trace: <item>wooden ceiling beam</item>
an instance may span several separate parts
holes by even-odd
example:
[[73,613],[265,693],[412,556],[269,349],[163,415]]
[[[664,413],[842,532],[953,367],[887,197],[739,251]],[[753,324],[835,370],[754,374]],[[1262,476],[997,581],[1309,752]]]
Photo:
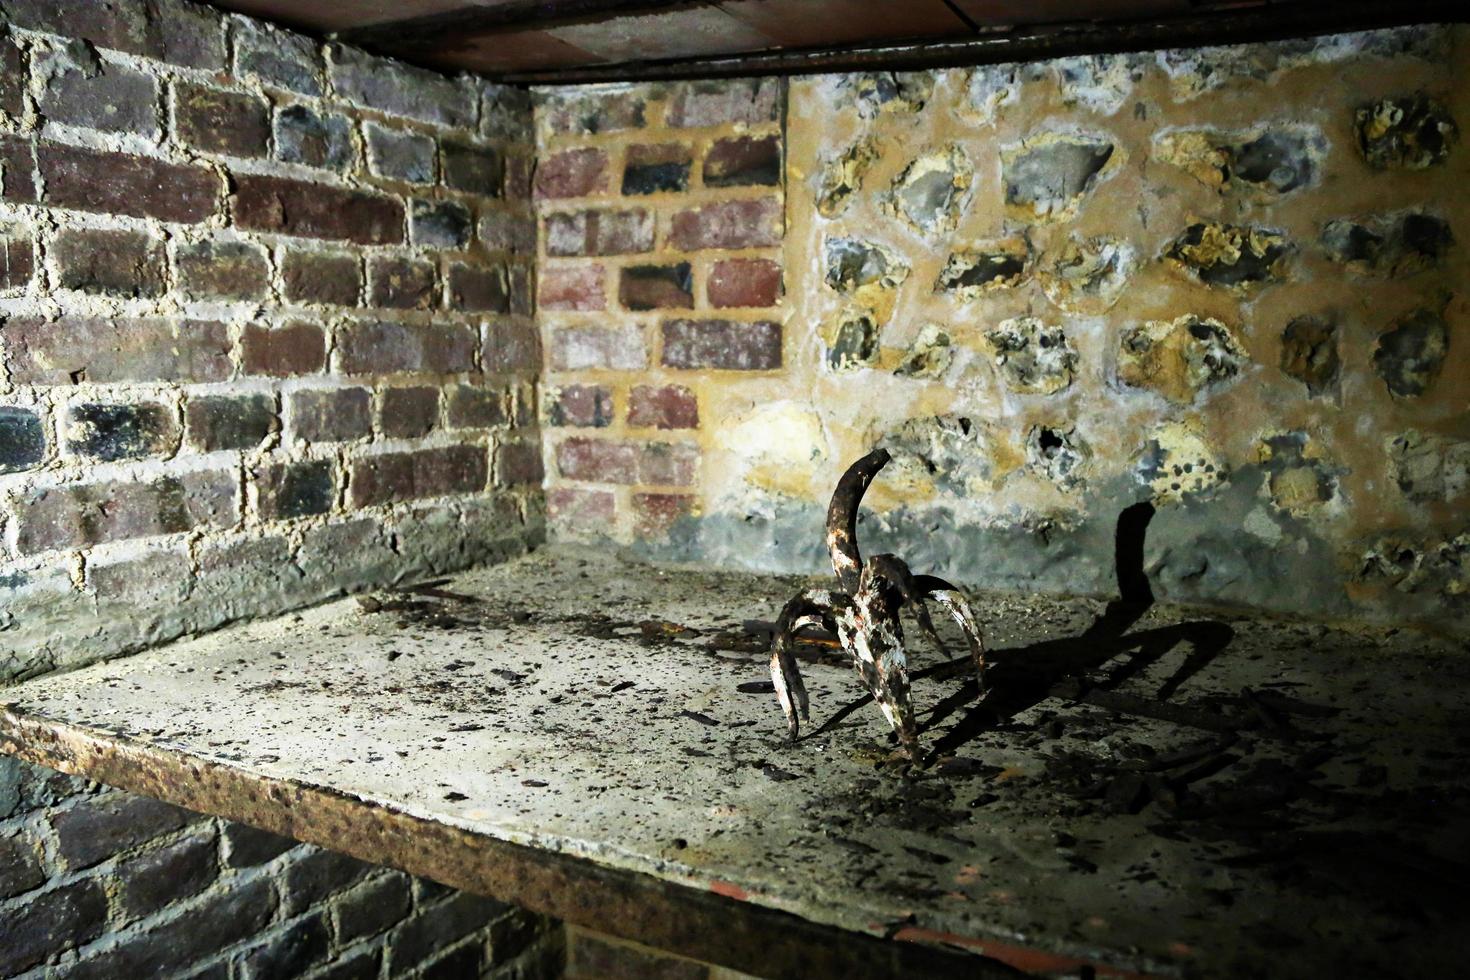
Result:
[[477,6],[394,21],[376,23],[338,32],[334,38],[348,44],[405,55],[448,47],[465,38],[597,22],[624,15],[654,13],[675,9],[710,6],[705,0],[512,0],[493,6]]
[[670,80],[874,70],[911,70],[1039,60],[1073,55],[1185,48],[1331,34],[1416,23],[1470,23],[1470,5],[1461,0],[1347,0],[1329,5],[1279,1],[1268,6],[1180,17],[1121,22],[1096,22],[1022,27],[960,39],[813,49],[792,49],[705,58],[631,62],[545,71],[507,73],[498,77],[505,82],[525,84],[586,84],[602,82]]

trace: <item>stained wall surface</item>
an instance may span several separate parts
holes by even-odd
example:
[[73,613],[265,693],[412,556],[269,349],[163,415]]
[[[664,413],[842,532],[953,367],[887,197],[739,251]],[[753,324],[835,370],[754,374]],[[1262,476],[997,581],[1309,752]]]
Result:
[[0,9],[0,682],[127,651],[248,616],[273,614],[343,592],[467,565],[539,540],[541,517],[533,384],[539,363],[530,313],[530,108],[525,93],[422,71],[187,3],[60,4],[14,0]]
[[[538,133],[543,158],[594,147],[611,177],[542,190],[542,316],[550,384],[594,407],[578,415],[547,399],[549,495],[558,534],[614,537],[647,552],[765,568],[820,569],[824,504],[844,465],[880,443],[896,457],[869,493],[863,543],[967,583],[1097,594],[1112,592],[1116,519],[1132,503],[1153,502],[1144,560],[1160,598],[1352,619],[1408,620],[1466,629],[1470,433],[1465,181],[1470,163],[1459,129],[1467,114],[1464,28],[1421,27],[1278,43],[904,74],[819,76],[787,82],[784,112],[709,117],[693,132],[669,124],[690,97],[682,86],[539,92]],[[545,297],[546,281],[594,281],[654,261],[690,263],[695,286],[673,301],[638,308],[604,289],[559,306]],[[714,268],[759,254],[782,263],[778,290],[730,318],[715,300]],[[649,214],[644,240],[604,236],[597,249],[558,250],[558,214],[609,209]],[[723,183],[715,148],[778,131],[781,177]],[[768,227],[743,213],[727,215],[728,239],[681,239],[687,212],[735,195],[781,202]],[[695,164],[683,182],[630,196],[631,159],[649,142],[676,142]],[[672,440],[689,463],[675,489],[648,478],[638,455]],[[686,391],[681,425],[633,409],[648,388]],[[746,110],[771,81],[704,84],[705,99]],[[681,515],[651,524],[643,497],[673,492]],[[557,357],[568,330],[596,341]]]
[[[543,536],[533,381],[540,366],[530,308],[529,103],[524,94],[409,68],[179,0],[3,0],[0,4],[0,703],[10,682],[116,655],[244,617],[272,615],[346,592],[382,586],[523,551]],[[0,977],[245,977],[558,976],[562,958],[560,925],[512,907],[297,842],[0,757]]]

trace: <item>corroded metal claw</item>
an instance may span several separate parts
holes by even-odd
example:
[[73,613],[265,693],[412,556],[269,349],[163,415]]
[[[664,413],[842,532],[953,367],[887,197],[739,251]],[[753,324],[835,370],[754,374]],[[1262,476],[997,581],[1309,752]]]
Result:
[[905,562],[893,555],[879,554],[863,563],[856,535],[857,509],[868,486],[891,457],[887,451],[879,448],[851,465],[838,483],[827,516],[827,542],[835,575],[843,591],[808,589],[788,602],[783,609],[772,640],[771,674],[793,741],[799,735],[800,721],[808,718],[808,699],[792,649],[797,631],[809,625],[820,625],[836,633],[842,646],[853,658],[854,666],[910,757],[919,762],[920,748],[910,693],[908,662],[900,613],[907,606],[914,614],[921,630],[943,655],[945,651],[926,606],[928,599],[941,603],[964,633],[979,680],[981,691],[985,691],[984,643],[965,596],[955,586],[933,576],[913,575]]

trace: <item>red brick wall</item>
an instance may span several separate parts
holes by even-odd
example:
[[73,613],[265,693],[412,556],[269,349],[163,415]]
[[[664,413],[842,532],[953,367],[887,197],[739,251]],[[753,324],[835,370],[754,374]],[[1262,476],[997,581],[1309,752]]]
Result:
[[[176,0],[8,0],[0,5],[0,683],[116,654],[245,616],[272,614],[331,596],[500,557],[539,539],[542,507],[534,383],[541,361],[531,314],[530,104],[526,94],[409,69]],[[560,926],[500,903],[0,757],[0,976],[96,977],[545,977],[561,972]]]
[[179,2],[62,3],[16,0],[0,19],[0,534],[0,647],[0,680],[124,651],[245,615],[268,614],[335,594],[505,554],[539,538],[541,505],[535,379],[541,363],[533,325],[530,108],[528,95],[467,78],[449,79]]
[[696,507],[705,436],[719,425],[708,396],[738,391],[741,377],[766,377],[782,368],[783,109],[784,83],[777,79],[687,83],[606,90],[556,90],[539,94],[537,109],[538,155],[534,192],[540,225],[539,314],[546,361],[543,389],[548,511],[555,528],[570,537],[611,534],[623,540],[656,540]]

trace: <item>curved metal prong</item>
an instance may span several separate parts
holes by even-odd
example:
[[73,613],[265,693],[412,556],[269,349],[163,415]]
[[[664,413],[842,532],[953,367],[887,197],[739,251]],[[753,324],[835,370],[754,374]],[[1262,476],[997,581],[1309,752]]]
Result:
[[906,604],[912,605],[915,617],[926,638],[946,660],[949,656],[947,648],[937,633],[928,609],[924,602],[925,594],[918,584],[918,579],[903,560],[892,554],[879,554],[871,557],[868,562],[874,576],[882,579],[899,593]]
[[984,640],[964,593],[955,586],[940,578],[928,575],[914,576],[915,585],[925,599],[931,598],[943,605],[964,633],[975,667],[978,681],[982,695],[987,689],[985,674],[986,668]]
[[796,634],[805,626],[816,625],[832,629],[832,601],[830,593],[824,590],[807,590],[789,601],[783,608],[774,631],[770,664],[770,671],[777,696],[787,720],[790,737],[795,742],[800,732],[800,721],[809,719],[809,699],[793,651]]
[[834,571],[843,590],[853,594],[857,589],[863,565],[856,538],[856,524],[859,505],[870,483],[891,458],[887,449],[877,449],[852,464],[842,476],[831,500],[827,516],[827,542]]

